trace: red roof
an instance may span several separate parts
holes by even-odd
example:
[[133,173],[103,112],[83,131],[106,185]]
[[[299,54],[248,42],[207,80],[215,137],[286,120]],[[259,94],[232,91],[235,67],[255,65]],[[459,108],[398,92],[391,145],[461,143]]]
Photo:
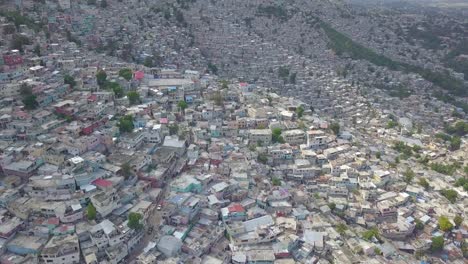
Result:
[[50,218],[47,220],[47,224],[52,225],[58,225],[59,223],[59,219],[54,217],[55,218]]
[[247,86],[249,84],[247,83],[243,82],[239,84],[241,87]]
[[166,118],[160,118],[160,123],[163,124],[167,124],[168,123],[168,119]]
[[242,205],[238,204],[232,204],[232,205],[228,207],[229,212],[244,212],[245,210]]
[[144,72],[142,71],[136,71],[134,75],[134,77],[136,80],[140,80],[144,78]]
[[95,186],[102,187],[108,187],[112,186],[112,182],[104,179],[99,179],[95,180],[91,183],[94,184]]
[[96,101],[97,99],[97,95],[93,94],[91,95],[86,99],[89,101]]

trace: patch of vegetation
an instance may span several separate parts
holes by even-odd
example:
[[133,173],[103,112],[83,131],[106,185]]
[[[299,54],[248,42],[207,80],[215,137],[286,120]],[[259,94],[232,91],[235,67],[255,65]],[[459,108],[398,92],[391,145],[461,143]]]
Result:
[[283,137],[281,136],[282,132],[283,131],[279,128],[275,128],[273,129],[272,130],[272,142],[275,143],[285,143],[285,141]]
[[42,24],[41,23],[37,23],[32,19],[19,13],[18,11],[0,11],[0,16],[4,16],[8,21],[13,23],[18,30],[20,26],[21,25],[25,25],[29,28],[34,29],[32,30],[38,31],[42,28]]
[[455,162],[451,164],[444,164],[435,162],[430,164],[430,168],[435,171],[442,174],[449,175],[453,175],[453,174],[456,170],[460,168],[460,164],[459,164]]
[[468,59],[464,59],[459,57],[459,56],[464,54],[468,54],[468,40],[465,40],[460,43],[447,54],[444,60],[446,66],[451,68],[455,71],[464,74],[464,79],[468,81]]
[[408,38],[418,39],[421,40],[421,44],[424,48],[429,49],[435,50],[436,49],[440,49],[442,43],[440,38],[429,29],[421,29],[420,30],[419,25],[416,24],[409,28],[408,33]]
[[333,122],[335,123],[331,123],[330,126],[330,130],[336,135],[338,135],[340,131],[340,127],[339,123]]
[[133,120],[133,116],[131,115],[127,115],[125,116],[124,116],[119,119],[119,123],[116,125],[118,126],[121,133],[128,133],[133,131],[134,127]]
[[463,121],[459,121],[452,126],[447,126],[446,125],[445,130],[448,134],[457,135],[461,137],[466,136],[464,135],[468,134],[468,123]]
[[444,238],[442,236],[432,237],[431,250],[433,252],[438,252],[443,250],[444,246]]
[[284,6],[276,5],[259,5],[257,8],[256,15],[259,16],[267,17],[270,19],[274,18],[279,20],[282,22],[289,20],[290,16],[289,17],[288,12]]
[[455,187],[460,187],[462,186],[465,191],[468,191],[468,179],[464,177],[462,178],[457,179],[455,183]]
[[140,213],[131,212],[128,216],[128,227],[132,229],[138,230],[142,228],[143,228],[143,224],[141,222],[142,218],[143,218],[141,214]]
[[141,101],[139,93],[135,91],[131,91],[127,93],[127,97],[129,101],[130,105],[134,105],[140,103]]
[[[440,191],[440,193],[452,203],[455,203],[458,197],[458,193],[454,190],[448,189],[445,189]],[[440,222],[439,223],[440,225]]]
[[416,73],[420,75],[425,79],[455,95],[462,96],[466,96],[468,90],[462,81],[454,77],[447,71],[441,72],[436,72],[417,66],[395,61],[383,55],[378,54],[374,51],[360,44],[355,42],[344,34],[339,32],[323,21],[320,21],[320,25],[329,39],[329,47],[334,50],[337,55],[342,56],[346,54],[353,59],[362,60],[366,60],[376,65],[388,68],[392,70]]
[[64,78],[64,83],[70,85],[70,86],[72,89],[76,86],[76,82],[73,77],[69,75],[65,75]]
[[133,75],[133,71],[131,69],[127,68],[124,68],[119,70],[118,75],[128,81],[130,81],[132,79]]
[[451,231],[453,228],[453,226],[449,219],[445,216],[440,216],[438,220],[438,225],[441,230],[445,232]]
[[371,241],[373,237],[379,240],[380,238],[378,230],[376,227],[374,227],[362,233],[362,237],[364,240]]
[[281,180],[278,178],[274,177],[273,176],[272,181],[273,186],[281,186]]

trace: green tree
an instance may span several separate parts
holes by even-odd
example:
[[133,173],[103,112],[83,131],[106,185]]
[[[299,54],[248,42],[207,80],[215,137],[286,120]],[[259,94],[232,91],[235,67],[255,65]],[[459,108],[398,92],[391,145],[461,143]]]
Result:
[[411,168],[407,168],[407,170],[403,173],[404,179],[404,180],[407,184],[411,183],[415,176],[415,174]]
[[121,165],[121,170],[122,174],[126,180],[127,179],[133,174],[133,171],[129,163],[127,162]]
[[345,224],[341,223],[340,223],[338,224],[337,224],[336,228],[335,228],[337,232],[341,235],[344,235],[348,229],[348,228]]
[[212,98],[217,106],[222,106],[224,101],[223,96],[220,91],[216,91],[213,96]]
[[283,137],[281,135],[282,131],[281,128],[276,128],[272,129],[272,139],[273,143],[285,143],[285,141]]
[[114,93],[117,98],[122,98],[124,95],[124,91],[122,87],[116,83],[118,85],[113,86],[112,89]]
[[376,158],[379,159],[381,159],[381,152],[377,152],[376,154]]
[[229,82],[225,80],[221,80],[220,83],[221,81],[221,88],[224,89],[228,89],[228,86]]
[[431,251],[434,252],[438,252],[443,250],[444,246],[444,238],[442,236],[432,237]]
[[302,106],[298,106],[300,107],[296,108],[296,113],[298,118],[301,118],[302,117],[304,112],[304,108]]
[[261,153],[262,154],[258,154],[257,159],[257,161],[263,164],[266,164],[268,162],[268,158],[265,154]]
[[463,222],[463,220],[464,220],[462,216],[458,215],[455,216],[453,222],[454,220],[455,225],[457,228],[460,227]]
[[451,231],[453,228],[453,226],[449,219],[445,216],[440,216],[438,220],[438,225],[441,230],[445,232]]
[[131,115],[127,115],[120,118],[118,123],[117,126],[118,126],[121,133],[128,133],[133,131],[134,127],[133,120],[133,116]]
[[146,67],[150,68],[154,67],[153,59],[152,58],[148,56],[148,57],[145,58],[143,65]]
[[177,104],[179,109],[184,113],[185,113],[185,109],[189,106],[188,105],[185,101],[182,100],[177,103],[179,104]]
[[428,181],[424,178],[420,178],[418,182],[418,184],[424,188],[426,190],[428,190],[430,186]]
[[378,229],[375,227],[374,227],[369,230],[365,231],[362,235],[363,239],[367,240],[368,241],[372,240],[372,238],[380,239]]
[[142,228],[143,228],[143,224],[141,223],[142,217],[143,216],[139,213],[131,212],[128,216],[128,227],[132,229],[138,230]]
[[210,62],[211,63],[208,63],[207,67],[209,72],[213,74],[217,75],[218,71],[218,70],[217,66]]
[[332,211],[336,209],[336,204],[332,202],[328,204],[328,206]]
[[130,81],[132,79],[133,75],[133,74],[132,70],[128,68],[126,68],[119,70],[119,73],[118,73],[120,77],[124,78],[125,80]]
[[73,77],[69,75],[65,75],[64,78],[64,83],[70,85],[70,86],[72,89],[76,86],[76,82]]
[[440,193],[445,197],[452,203],[455,203],[457,199],[458,195],[458,194],[455,190],[449,189],[445,189],[440,191]]
[[107,1],[105,0],[101,0],[100,7],[102,8],[106,8],[108,5]]
[[127,97],[129,101],[130,105],[134,105],[135,104],[140,103],[140,96],[138,92],[134,91],[131,91],[127,93]]
[[422,230],[424,229],[424,225],[423,222],[418,219],[416,219],[415,222],[415,228],[418,230]]
[[330,128],[336,136],[337,134],[338,136],[338,134],[340,131],[340,125],[337,123],[332,123],[330,124]]
[[87,207],[86,213],[87,211],[87,217],[89,221],[90,219],[90,221],[95,219],[96,217],[96,209],[92,203],[90,202]]
[[87,4],[90,5],[96,5],[96,0],[87,0]]
[[36,100],[36,96],[31,94],[32,95],[27,95],[23,97],[22,101],[25,106],[26,109],[28,110],[32,110],[37,108],[38,106],[38,102]]
[[281,180],[279,178],[273,177],[272,180],[272,184],[275,186],[281,186]]
[[452,150],[452,151],[460,149],[461,143],[461,138],[457,136],[455,136],[451,138],[450,143],[450,150]]
[[106,72],[103,70],[98,70],[97,75],[96,73],[97,84],[101,87],[105,85],[106,84],[107,76]]

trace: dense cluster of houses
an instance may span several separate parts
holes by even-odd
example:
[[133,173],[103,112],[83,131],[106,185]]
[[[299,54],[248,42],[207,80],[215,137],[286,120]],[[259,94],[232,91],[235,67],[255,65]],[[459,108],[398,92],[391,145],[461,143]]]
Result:
[[[227,79],[220,79],[202,58],[200,50],[187,44],[187,29],[176,30],[164,24],[151,25],[151,20],[140,22],[132,12],[156,12],[144,7],[145,1],[130,1],[134,9],[109,1],[108,12],[93,6],[62,0],[52,3],[47,0],[49,41],[44,32],[38,33],[24,25],[0,32],[2,39],[13,42],[18,33],[35,40],[17,50],[1,46],[0,77],[0,263],[140,263],[356,263],[364,261],[372,263],[431,261],[463,263],[467,250],[468,231],[463,219],[468,194],[463,185],[454,187],[455,181],[463,177],[467,149],[464,138],[459,151],[449,151],[446,144],[430,136],[440,124],[456,121],[439,119],[455,109],[436,100],[412,96],[402,103],[378,90],[369,91],[337,73],[329,54],[319,54],[315,59],[291,53],[288,46],[281,47],[268,40],[240,29],[235,17],[228,14],[194,30],[201,51],[209,48],[211,61],[220,67]],[[118,43],[113,55],[135,54],[137,60],[155,59],[153,51],[157,49],[164,58],[163,66],[134,64],[89,49],[97,49],[117,32],[125,36],[123,42],[139,39],[144,44],[130,52]],[[203,12],[194,12],[188,20],[196,26],[207,22],[207,13],[216,13],[220,7],[209,3]],[[452,175],[441,174],[428,168],[428,162],[459,163]],[[412,155],[403,159],[394,142],[402,143]],[[414,107],[422,102],[440,109],[437,113]],[[443,195],[448,188],[456,193],[455,202]],[[14,26],[12,22],[2,18],[0,24],[3,29]],[[148,34],[137,31],[139,25],[154,28]],[[38,5],[33,1],[18,1],[26,8]],[[127,8],[129,15],[114,16],[120,8]],[[277,77],[288,66],[287,81]],[[415,75],[407,81],[427,85]],[[74,14],[67,12],[73,5],[81,11]],[[228,1],[228,8],[248,8],[235,5]],[[75,34],[85,47],[72,40]],[[450,229],[440,223],[448,218]],[[167,36],[160,41],[154,32]],[[291,46],[300,40],[289,38]],[[423,157],[428,159],[425,165],[418,161]],[[318,42],[317,51],[327,44]],[[71,36],[61,35],[67,29]],[[436,242],[442,239],[442,249]]]

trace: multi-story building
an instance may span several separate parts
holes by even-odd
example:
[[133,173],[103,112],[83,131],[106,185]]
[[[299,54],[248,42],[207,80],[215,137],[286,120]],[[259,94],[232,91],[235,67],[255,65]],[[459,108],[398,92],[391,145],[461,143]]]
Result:
[[282,136],[286,143],[288,143],[292,145],[299,145],[305,143],[305,132],[299,129],[295,129],[293,130],[288,130],[283,132],[282,135]]
[[61,264],[69,264],[80,263],[80,247],[77,234],[61,236],[56,236],[52,237],[44,247],[41,252],[39,257],[44,263]]

